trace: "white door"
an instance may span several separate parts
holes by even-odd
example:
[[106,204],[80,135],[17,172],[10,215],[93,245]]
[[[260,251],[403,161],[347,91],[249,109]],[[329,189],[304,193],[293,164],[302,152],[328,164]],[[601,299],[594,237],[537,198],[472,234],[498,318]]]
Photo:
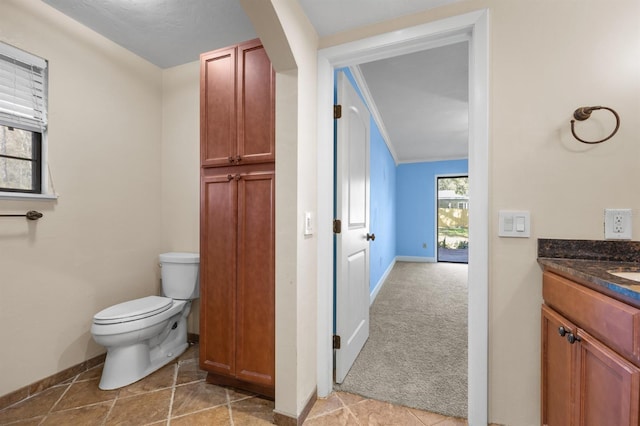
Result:
[[336,350],[335,381],[341,384],[369,336],[369,145],[370,125],[369,112],[343,72],[339,72],[337,77],[338,85],[338,104],[342,106],[342,117],[337,120],[336,201],[336,218],[341,221],[341,232],[336,234],[336,333],[340,338],[340,349]]

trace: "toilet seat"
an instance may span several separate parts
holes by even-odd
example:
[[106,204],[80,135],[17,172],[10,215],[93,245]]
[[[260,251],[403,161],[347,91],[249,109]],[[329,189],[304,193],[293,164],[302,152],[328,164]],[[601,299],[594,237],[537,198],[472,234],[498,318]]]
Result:
[[154,296],[145,297],[125,302],[109,307],[95,314],[93,319],[93,323],[102,325],[122,323],[134,321],[156,315],[169,309],[173,303],[173,299],[165,297]]

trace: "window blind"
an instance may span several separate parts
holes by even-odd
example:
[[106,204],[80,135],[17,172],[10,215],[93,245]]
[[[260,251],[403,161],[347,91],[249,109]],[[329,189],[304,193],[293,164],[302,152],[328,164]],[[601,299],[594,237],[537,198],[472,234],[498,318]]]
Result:
[[47,61],[43,59],[6,44],[0,42],[0,125],[15,127],[36,132],[44,132],[47,125],[47,89],[46,85]]

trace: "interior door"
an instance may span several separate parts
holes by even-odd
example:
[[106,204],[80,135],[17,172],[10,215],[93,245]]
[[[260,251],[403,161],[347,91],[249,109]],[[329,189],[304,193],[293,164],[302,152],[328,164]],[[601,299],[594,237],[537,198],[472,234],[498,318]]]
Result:
[[342,117],[337,120],[336,177],[336,218],[341,221],[341,232],[336,234],[336,334],[341,337],[340,349],[336,350],[335,381],[341,384],[369,336],[369,163],[369,147],[370,123],[369,112],[343,72],[339,72],[337,77],[338,85],[338,104],[342,106]]

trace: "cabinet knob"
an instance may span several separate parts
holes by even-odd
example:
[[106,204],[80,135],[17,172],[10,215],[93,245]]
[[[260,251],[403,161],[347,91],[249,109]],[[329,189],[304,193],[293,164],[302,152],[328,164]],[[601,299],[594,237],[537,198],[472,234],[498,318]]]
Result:
[[369,241],[374,241],[375,239],[375,234],[371,234],[367,233],[366,236],[366,240]]
[[559,335],[562,337],[563,337],[569,332],[562,326],[560,326],[558,330]]
[[567,338],[567,339],[570,344],[574,344],[576,342],[580,342],[581,340],[581,338],[580,337],[573,334],[574,333],[570,333],[566,336]]
[[228,158],[229,163],[233,164],[234,162],[234,157],[230,156]]

